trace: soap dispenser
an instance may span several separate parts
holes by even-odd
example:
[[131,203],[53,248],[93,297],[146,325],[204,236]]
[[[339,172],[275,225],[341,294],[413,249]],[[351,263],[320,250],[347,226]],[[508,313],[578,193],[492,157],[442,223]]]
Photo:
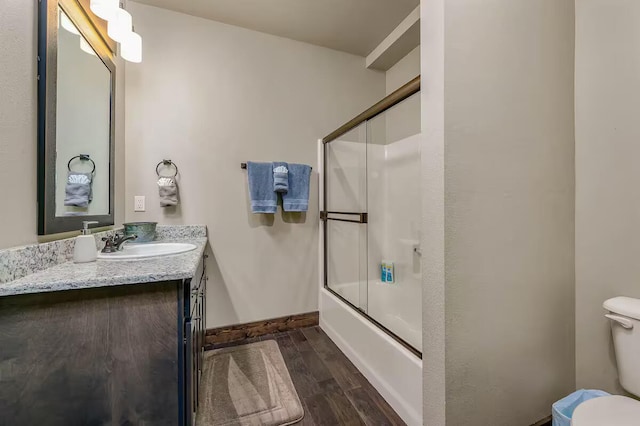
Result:
[[80,235],[76,237],[75,242],[73,258],[75,263],[83,263],[96,261],[97,253],[96,241],[89,228],[89,225],[99,223],[96,221],[83,221],[83,228]]

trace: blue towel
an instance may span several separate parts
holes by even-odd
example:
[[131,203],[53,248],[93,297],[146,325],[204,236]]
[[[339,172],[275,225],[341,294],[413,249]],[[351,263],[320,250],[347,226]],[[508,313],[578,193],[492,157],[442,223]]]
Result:
[[278,193],[288,193],[288,164],[283,162],[273,162],[274,187],[274,191]]
[[305,212],[308,210],[309,192],[310,177],[311,171],[311,166],[300,164],[289,164],[289,170],[288,174],[289,180],[289,188],[287,193],[282,195],[283,201],[283,210],[291,212]]
[[272,163],[258,163],[248,162],[247,166],[249,190],[250,194],[252,213],[275,213],[277,209],[277,195],[274,191],[273,168]]

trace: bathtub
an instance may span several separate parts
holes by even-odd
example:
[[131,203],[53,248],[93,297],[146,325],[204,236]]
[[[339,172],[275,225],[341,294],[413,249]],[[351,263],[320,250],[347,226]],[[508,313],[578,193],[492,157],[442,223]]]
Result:
[[322,286],[320,293],[319,305],[320,313],[320,327],[354,364],[408,425],[422,425],[422,360]]
[[[364,316],[324,287],[324,232],[322,220],[319,224],[319,281],[319,297],[320,327],[350,360],[408,425],[422,425],[422,360],[416,355]],[[318,177],[319,194],[323,194],[323,152],[322,141],[318,140]],[[345,296],[354,298],[358,291],[358,285],[347,284],[336,289]],[[416,330],[415,340],[422,342],[420,330]],[[324,207],[321,195],[318,202],[321,211]],[[403,321],[407,319],[391,318],[389,320]],[[415,323],[415,318],[412,318],[411,325]],[[378,293],[384,298],[384,293]]]

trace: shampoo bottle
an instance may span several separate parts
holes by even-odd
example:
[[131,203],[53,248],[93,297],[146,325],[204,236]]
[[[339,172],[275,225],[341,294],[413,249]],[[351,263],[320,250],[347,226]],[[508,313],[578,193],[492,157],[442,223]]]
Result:
[[390,283],[391,284],[395,282],[394,263],[391,261],[385,261],[386,279],[386,283]]
[[97,251],[95,238],[91,233],[89,226],[91,224],[96,224],[99,222],[93,221],[84,221],[80,236],[76,237],[75,242],[73,258],[75,263],[83,263],[96,261],[97,256]]

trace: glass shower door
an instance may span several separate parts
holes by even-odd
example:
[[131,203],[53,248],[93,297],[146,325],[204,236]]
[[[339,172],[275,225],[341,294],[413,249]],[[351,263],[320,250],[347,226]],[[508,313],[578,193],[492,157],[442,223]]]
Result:
[[325,200],[325,273],[326,287],[359,310],[399,341],[417,352],[422,352],[422,294],[420,232],[421,206],[420,95],[415,93],[369,119],[347,133],[324,144],[325,178],[324,196]]
[[361,311],[366,312],[368,308],[367,233],[367,163],[366,122],[329,143],[324,145],[325,173],[325,244],[326,286]]
[[[369,120],[367,124],[367,198],[369,215],[367,253],[368,257],[368,315],[417,350],[422,351],[422,287],[420,264],[420,227],[421,203],[420,182],[421,178],[420,127],[420,94],[415,94]],[[380,271],[383,265],[389,271],[383,279]]]

